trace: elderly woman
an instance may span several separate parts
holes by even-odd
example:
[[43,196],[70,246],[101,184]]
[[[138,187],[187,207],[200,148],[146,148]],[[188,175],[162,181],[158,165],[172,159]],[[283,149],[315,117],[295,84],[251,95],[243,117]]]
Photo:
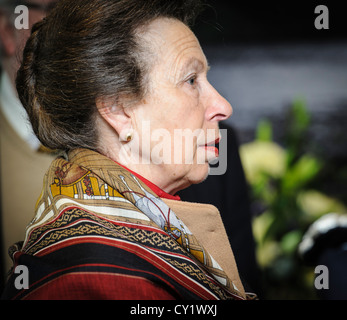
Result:
[[27,228],[24,242],[13,247],[11,252],[14,266],[3,297],[19,299],[247,299],[239,278],[232,252],[217,209],[213,206],[183,202],[175,195],[177,191],[204,180],[208,174],[209,161],[219,156],[215,144],[219,139],[218,122],[231,116],[231,106],[207,81],[208,64],[197,39],[188,27],[199,8],[197,1],[123,0],[62,0],[47,18],[35,25],[24,51],[23,61],[17,77],[17,89],[20,99],[27,111],[35,133],[45,147],[64,151],[64,155],[53,161],[45,176],[43,190],[37,202],[35,216]]

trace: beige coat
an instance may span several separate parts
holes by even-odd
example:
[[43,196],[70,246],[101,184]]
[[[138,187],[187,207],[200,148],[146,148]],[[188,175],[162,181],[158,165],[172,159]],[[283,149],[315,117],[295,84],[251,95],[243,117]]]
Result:
[[240,279],[236,263],[219,211],[215,206],[206,204],[192,203],[181,201],[171,200],[161,198],[176,214],[187,226],[201,244],[211,255],[217,262],[243,295],[245,294],[243,286]]
[[0,166],[1,194],[1,210],[3,242],[3,248],[1,248],[1,252],[5,260],[5,272],[12,266],[12,262],[7,253],[8,247],[14,243],[24,239],[25,229],[28,223],[32,219],[34,212],[35,204],[41,192],[43,177],[54,156],[48,154],[33,151],[18,135],[7,121],[5,117],[0,110]]

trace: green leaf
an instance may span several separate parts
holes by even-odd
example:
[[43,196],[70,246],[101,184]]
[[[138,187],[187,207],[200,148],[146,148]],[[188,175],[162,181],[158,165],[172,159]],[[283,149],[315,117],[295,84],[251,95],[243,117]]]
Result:
[[256,140],[261,141],[272,141],[273,132],[271,122],[268,120],[264,119],[259,121],[256,132]]
[[297,132],[301,132],[305,130],[308,126],[310,122],[310,114],[307,109],[305,102],[301,99],[298,99],[294,101],[292,109],[294,124],[294,126]]
[[285,254],[294,254],[302,238],[302,232],[299,230],[294,230],[290,232],[289,232],[282,237],[281,242],[281,248]]
[[303,187],[317,175],[322,167],[322,165],[320,161],[311,155],[305,154],[295,163],[294,163],[292,167],[287,169],[287,171],[282,181],[282,187],[284,191],[296,190]]

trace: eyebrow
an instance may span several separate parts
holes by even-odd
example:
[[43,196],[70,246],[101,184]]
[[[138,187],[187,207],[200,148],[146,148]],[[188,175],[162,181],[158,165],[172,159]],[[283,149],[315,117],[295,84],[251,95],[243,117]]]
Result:
[[210,67],[208,64],[208,62],[205,63],[199,59],[192,57],[184,62],[183,66],[180,68],[180,72],[179,73],[181,78],[189,69],[195,69],[198,73],[201,72],[206,69],[206,73],[210,68]]

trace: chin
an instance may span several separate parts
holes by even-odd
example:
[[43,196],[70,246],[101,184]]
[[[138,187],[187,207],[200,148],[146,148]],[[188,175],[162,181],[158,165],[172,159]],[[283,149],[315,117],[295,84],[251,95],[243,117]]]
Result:
[[192,183],[190,184],[198,184],[206,180],[209,174],[209,164],[207,163],[203,164],[201,164],[197,165],[194,169],[194,172],[191,173],[189,181]]

